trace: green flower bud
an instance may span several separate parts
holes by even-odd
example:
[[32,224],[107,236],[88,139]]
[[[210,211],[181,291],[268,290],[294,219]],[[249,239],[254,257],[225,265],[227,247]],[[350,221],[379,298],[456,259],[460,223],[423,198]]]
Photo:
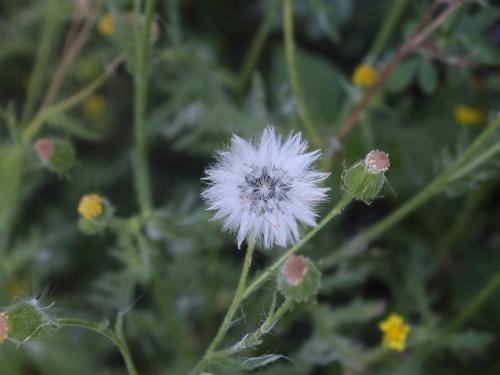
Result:
[[321,273],[313,263],[312,261],[302,256],[291,255],[286,259],[277,276],[277,283],[279,291],[283,294],[285,298],[298,302],[306,301],[311,297],[317,294],[321,285]]
[[390,165],[389,155],[379,150],[371,150],[366,156],[364,160],[357,163],[343,172],[342,177],[342,190],[347,194],[353,198],[364,202],[369,205],[372,201],[378,197],[386,181],[384,172],[388,170]]
[[97,194],[89,194],[82,197],[78,206],[78,212],[81,216],[78,224],[79,228],[84,234],[91,235],[101,232],[107,227],[113,215],[114,209],[107,199],[104,198]]
[[3,337],[0,337],[0,342],[8,338],[20,343],[25,342],[39,335],[46,327],[55,325],[54,323],[43,310],[45,309],[40,305],[38,300],[32,299],[33,300],[24,301],[17,303],[8,307],[4,312],[0,313],[0,333]]
[[37,140],[34,146],[37,155],[45,168],[61,176],[68,176],[73,168],[77,165],[76,153],[72,144],[69,141],[46,138],[42,138]]

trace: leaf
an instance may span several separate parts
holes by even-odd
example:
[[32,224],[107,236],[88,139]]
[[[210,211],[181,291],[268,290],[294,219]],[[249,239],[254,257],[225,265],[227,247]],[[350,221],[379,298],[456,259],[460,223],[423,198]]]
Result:
[[418,60],[414,58],[408,58],[401,63],[393,72],[390,76],[388,80],[387,85],[388,90],[393,93],[397,93],[403,91],[410,86],[414,78],[418,64]]
[[493,334],[474,331],[470,330],[465,332],[452,334],[445,338],[445,346],[459,356],[462,356],[464,352],[471,353],[481,353],[493,342],[495,338]]
[[437,71],[435,67],[430,61],[424,60],[420,66],[418,76],[418,80],[419,84],[423,91],[427,94],[431,94],[437,89],[438,85],[438,78]]
[[246,359],[241,362],[241,368],[245,370],[252,370],[260,368],[268,365],[279,360],[284,357],[283,355],[271,354],[268,354],[256,357],[251,357]]

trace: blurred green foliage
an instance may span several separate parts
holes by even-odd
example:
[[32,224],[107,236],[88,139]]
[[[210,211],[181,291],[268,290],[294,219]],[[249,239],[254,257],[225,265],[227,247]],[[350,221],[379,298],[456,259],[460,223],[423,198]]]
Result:
[[[125,331],[133,359],[141,374],[186,374],[196,364],[213,337],[230,301],[243,258],[230,235],[223,233],[211,219],[199,197],[204,169],[209,164],[214,150],[227,143],[233,133],[254,137],[268,124],[275,124],[282,134],[303,129],[288,77],[282,31],[281,1],[157,0],[155,6],[156,37],[151,40],[146,126],[155,213],[146,220],[139,215],[132,167],[133,127],[134,22],[132,1],[1,0],[0,5],[0,279],[0,301],[3,306],[41,295],[55,317],[79,317],[102,323],[125,310]],[[234,374],[258,368],[261,374],[499,374],[500,297],[497,290],[462,325],[452,325],[500,268],[499,160],[497,155],[401,222],[356,257],[345,259],[323,273],[322,289],[316,300],[296,305],[262,336],[252,336],[258,344],[245,346],[239,355],[209,366],[214,374]],[[352,165],[374,147],[387,151],[392,159],[384,198],[368,206],[355,203],[303,248],[315,262],[401,205],[441,172],[481,132],[485,124],[462,126],[454,115],[457,106],[468,105],[493,117],[500,106],[500,9],[493,1],[470,2],[460,7],[424,45],[403,59],[363,113],[339,152],[335,137],[339,125],[366,91],[351,84],[351,75],[358,63],[370,63],[380,70],[411,33],[430,5],[430,1],[408,1],[380,56],[370,62],[369,50],[397,0],[370,1],[315,0],[294,2],[298,70],[307,107],[324,142],[323,153],[330,163],[331,199],[327,206],[339,201],[342,164]],[[32,374],[124,374],[121,356],[104,337],[66,327],[20,345],[6,342],[0,346],[0,373],[5,375]],[[23,143],[22,134],[39,109],[58,69],[72,25],[82,28],[92,18],[85,43],[70,64],[53,103],[59,103],[93,82],[116,56],[123,54],[125,61],[94,93],[66,111],[48,114],[40,136],[73,142],[79,162],[67,179],[46,169],[38,159],[31,143]],[[223,346],[230,348],[263,325],[271,314],[275,285],[271,282],[244,302]],[[101,234],[89,237],[78,231],[77,205],[82,195],[96,192],[107,198],[114,209],[113,223]],[[378,323],[393,310],[404,316],[412,330],[405,353],[382,349]],[[265,14],[270,18],[262,49],[243,92],[238,92],[239,79],[253,39]],[[281,254],[283,250],[257,251],[254,274]],[[99,19],[105,14],[112,14],[115,26],[110,36],[99,32]],[[76,20],[75,6],[87,6],[89,11]]]

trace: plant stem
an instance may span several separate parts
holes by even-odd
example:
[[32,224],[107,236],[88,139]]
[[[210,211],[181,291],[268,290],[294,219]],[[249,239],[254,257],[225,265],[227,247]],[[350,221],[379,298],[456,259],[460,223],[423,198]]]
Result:
[[206,351],[204,355],[196,367],[192,370],[191,374],[198,375],[204,370],[208,363],[211,355],[215,352],[231,325],[234,316],[239,306],[243,299],[243,291],[244,293],[248,273],[252,263],[253,254],[255,246],[255,239],[253,238],[248,241],[248,245],[242,270],[237,288],[230,306],[219,329],[212,342]]
[[141,23],[140,0],[135,0],[134,5],[134,11],[136,19],[134,32],[135,40],[134,93],[134,128],[136,148],[134,161],[136,186],[138,195],[138,200],[143,218],[147,218],[151,217],[153,207],[150,180],[150,175],[147,160],[147,151],[145,121],[145,117],[147,93],[147,86],[148,64],[150,45],[151,26],[153,18],[154,0],[146,0],[146,6],[145,11],[146,15],[144,24],[141,29]]
[[287,258],[289,256],[301,249],[307,242],[330,222],[334,217],[339,215],[344,208],[353,200],[347,196],[343,196],[340,200],[325,217],[321,220],[319,224],[311,230],[294,246],[286,252],[255,279],[246,289],[243,295],[243,300],[245,299],[262,285],[279,267]]
[[244,64],[239,76],[238,85],[237,83],[236,92],[237,96],[241,97],[244,91],[260,55],[265,42],[271,28],[274,17],[279,4],[281,0],[272,0],[267,4],[267,8],[262,21],[252,42],[248,54],[246,55]]
[[286,59],[291,87],[294,95],[297,101],[299,115],[309,138],[316,147],[321,147],[323,142],[317,131],[307,108],[299,77],[296,58],[296,51],[294,38],[293,9],[293,0],[284,0],[283,7],[284,29],[283,29],[285,44]]
[[405,9],[408,4],[408,0],[395,0],[389,14],[385,19],[385,21],[376,38],[368,55],[368,59],[377,60],[384,49],[393,31]]
[[43,23],[42,35],[35,60],[35,64],[30,78],[27,96],[22,115],[21,124],[25,124],[33,116],[37,102],[40,98],[44,75],[46,74],[51,54],[56,41],[59,14],[61,12],[58,1],[54,0],[48,0],[46,4],[44,24]]
[[452,323],[451,327],[454,329],[458,329],[469,319],[500,286],[500,271],[499,269],[489,281],[480,291],[475,297],[461,313]]
[[131,357],[129,349],[125,340],[119,337],[115,332],[108,328],[103,329],[101,325],[96,323],[84,320],[76,319],[60,319],[56,321],[59,325],[69,327],[76,327],[85,329],[93,331],[104,336],[110,340],[119,350],[125,362],[127,369],[129,375],[138,375],[138,373]]
[[123,55],[119,55],[111,62],[102,74],[82,89],[68,98],[45,108],[38,112],[38,113],[30,122],[23,133],[23,141],[25,144],[30,142],[38,133],[41,129],[45,121],[52,116],[65,111],[78,104],[84,100],[94,92],[114,73],[116,66],[120,64],[123,60]]
[[[359,234],[338,250],[333,252],[323,260],[320,264],[322,268],[328,268],[337,264],[339,260],[357,255],[367,244],[380,236],[397,223],[434,196],[443,191],[446,187],[463,168],[468,168],[469,162],[484,145],[484,144],[494,133],[500,126],[500,116],[497,117],[493,123],[479,135],[476,139],[465,151],[461,156],[422,190],[391,214],[367,230]],[[483,162],[487,160],[479,155],[474,160],[481,159]],[[489,153],[489,148],[484,152]],[[480,165],[476,163],[476,168]]]

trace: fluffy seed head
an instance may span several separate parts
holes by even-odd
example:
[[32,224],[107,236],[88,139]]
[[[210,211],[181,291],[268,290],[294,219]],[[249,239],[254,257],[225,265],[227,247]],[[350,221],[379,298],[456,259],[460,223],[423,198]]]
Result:
[[300,237],[299,223],[316,226],[314,207],[326,198],[327,189],[317,186],[329,175],[313,169],[313,165],[320,156],[320,151],[306,152],[307,142],[303,140],[300,133],[291,134],[284,140],[276,132],[274,127],[269,126],[264,131],[260,139],[255,142],[245,140],[233,134],[230,146],[216,153],[217,162],[207,170],[204,180],[208,185],[201,194],[209,205],[208,209],[216,211],[214,220],[223,219],[223,229],[237,233],[238,248],[246,237],[253,236],[263,247],[268,248],[276,244],[282,246],[297,242]]
[[45,162],[51,159],[53,155],[54,151],[54,143],[51,139],[47,138],[42,138],[37,140],[34,146],[36,154],[42,162]]
[[0,312],[0,344],[4,342],[8,337],[9,331],[9,319],[6,313],[2,312],[1,314]]
[[282,267],[281,271],[290,285],[296,286],[300,284],[304,278],[309,268],[303,256],[299,256],[291,255],[285,261]]
[[380,173],[385,172],[390,168],[390,162],[389,155],[384,152],[380,150],[372,150],[366,155],[365,160],[365,164],[370,172],[376,174]]
[[83,218],[90,220],[97,218],[101,214],[103,210],[103,201],[102,197],[97,194],[90,194],[82,197],[79,203],[78,211]]

